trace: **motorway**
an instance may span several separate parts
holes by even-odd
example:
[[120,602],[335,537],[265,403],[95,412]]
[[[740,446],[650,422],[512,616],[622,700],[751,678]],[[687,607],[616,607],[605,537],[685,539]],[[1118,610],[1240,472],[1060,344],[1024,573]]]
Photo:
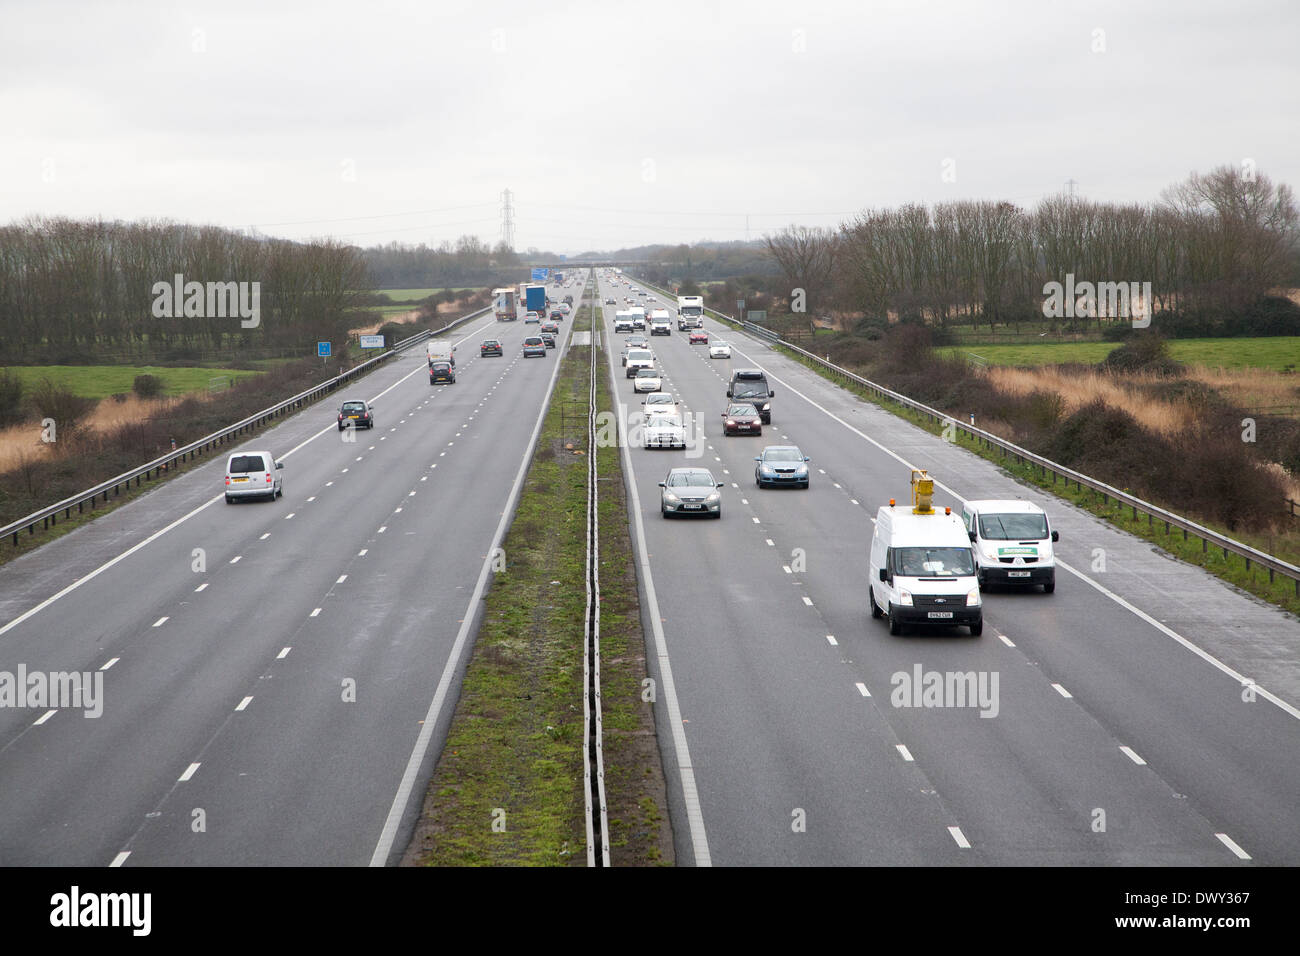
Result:
[[[393,862],[403,850],[452,712],[491,550],[503,530],[564,346],[541,359],[522,359],[522,339],[537,326],[496,322],[489,314],[451,333],[459,346],[456,384],[429,386],[423,346],[417,346],[322,402],[251,438],[243,447],[269,449],[284,462],[284,497],[273,502],[223,503],[224,454],[0,570],[0,671],[103,671],[105,704],[98,719],[74,711],[0,708],[0,865],[361,865]],[[339,403],[352,397],[375,401],[376,428],[340,433],[334,424]],[[489,335],[503,340],[504,358],[479,358],[478,342]]]
[[[650,338],[668,390],[702,421],[704,444],[683,452],[628,448],[634,533],[645,550],[641,584],[648,659],[661,688],[655,706],[679,861],[722,865],[1296,865],[1300,858],[1300,634],[1295,619],[1001,472],[994,465],[856,398],[766,345],[709,318],[705,329],[733,345],[733,360],[713,360],[676,330],[676,306],[660,299],[675,319],[672,336]],[[875,511],[891,497],[907,503],[910,466],[927,468],[940,484],[935,506],[957,506],[962,499],[1023,497],[1045,508],[1060,536],[1056,594],[987,592],[983,637],[953,627],[893,638],[866,607],[867,561]],[[919,667],[925,672],[974,672],[998,676],[997,709],[896,707],[893,676]],[[657,485],[670,466],[705,464],[726,486],[719,521],[662,519]],[[721,437],[720,419],[731,367],[764,367],[774,388],[773,421],[759,437]],[[752,460],[765,444],[791,444],[811,457],[811,489],[755,489]],[[612,317],[630,290],[600,279],[605,321],[615,391],[630,425],[638,420],[639,400],[622,371]],[[1242,677],[1258,682],[1257,694],[1243,691]]]

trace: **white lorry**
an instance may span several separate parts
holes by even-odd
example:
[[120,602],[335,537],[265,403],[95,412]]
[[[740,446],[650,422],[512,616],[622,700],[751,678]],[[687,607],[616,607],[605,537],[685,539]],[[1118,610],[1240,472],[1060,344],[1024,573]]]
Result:
[[457,349],[447,341],[430,339],[427,344],[427,357],[430,368],[437,361],[449,362],[454,368],[455,364],[454,354]]
[[703,312],[704,308],[702,296],[679,296],[677,298],[678,325],[679,331],[685,331],[690,329],[703,327]]

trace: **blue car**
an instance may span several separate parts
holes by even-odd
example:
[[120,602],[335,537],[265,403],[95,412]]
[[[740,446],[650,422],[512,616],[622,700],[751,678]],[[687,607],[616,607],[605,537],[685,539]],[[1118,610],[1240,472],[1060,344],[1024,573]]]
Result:
[[755,481],[758,488],[780,485],[809,488],[809,458],[803,455],[797,446],[767,446],[760,456],[756,457]]

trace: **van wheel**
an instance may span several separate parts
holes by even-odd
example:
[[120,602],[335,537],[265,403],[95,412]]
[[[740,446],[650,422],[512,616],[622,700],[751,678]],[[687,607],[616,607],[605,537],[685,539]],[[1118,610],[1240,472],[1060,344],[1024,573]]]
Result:
[[1055,587],[1054,575],[1043,586],[1045,595],[1054,593]]
[[234,502],[233,498],[229,495],[225,495],[225,500],[228,505],[232,505]]
[[982,617],[978,622],[970,625],[970,634],[977,637],[982,635],[983,627]]
[[896,636],[902,634],[902,624],[891,606],[888,615],[889,633]]
[[868,587],[869,603],[872,619],[879,619],[883,617],[883,612],[874,599],[874,593],[870,586]]

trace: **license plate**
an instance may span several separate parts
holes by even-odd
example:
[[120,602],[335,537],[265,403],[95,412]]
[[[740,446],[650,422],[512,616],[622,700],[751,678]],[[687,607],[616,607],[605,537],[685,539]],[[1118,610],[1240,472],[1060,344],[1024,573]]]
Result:
[[953,616],[953,612],[949,611],[932,611],[927,614],[929,619],[951,619]]
[[687,504],[682,506],[683,510],[702,510],[704,505],[697,504]]
[[1027,571],[1008,571],[1008,577],[1017,578],[1026,578],[1031,576],[1031,572]]
[[232,478],[232,482],[244,482],[248,481],[248,477],[236,477]]
[[737,426],[739,430],[751,430],[751,426],[747,424],[742,424]]

